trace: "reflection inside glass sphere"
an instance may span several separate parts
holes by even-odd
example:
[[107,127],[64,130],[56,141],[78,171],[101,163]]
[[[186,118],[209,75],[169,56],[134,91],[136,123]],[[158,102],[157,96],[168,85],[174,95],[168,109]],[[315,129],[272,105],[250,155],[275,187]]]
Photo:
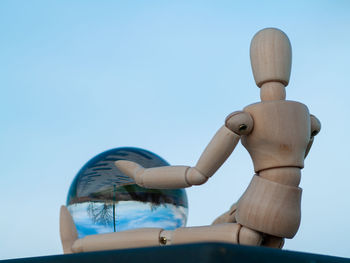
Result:
[[186,193],[184,189],[147,189],[137,186],[132,179],[123,174],[113,163],[118,160],[128,160],[136,162],[146,168],[170,165],[167,162],[155,154],[145,150],[137,148],[126,147],[113,149],[102,153],[90,160],[78,173],[74,179],[69,191],[67,199],[67,206],[72,216],[77,228],[79,239],[87,235],[122,231],[130,229],[148,227],[156,227],[170,230],[185,226],[187,218],[188,206]]

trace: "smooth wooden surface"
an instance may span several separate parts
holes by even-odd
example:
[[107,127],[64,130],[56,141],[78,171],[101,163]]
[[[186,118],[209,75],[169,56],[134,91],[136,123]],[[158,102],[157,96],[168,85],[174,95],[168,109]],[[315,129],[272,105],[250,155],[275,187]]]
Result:
[[254,126],[254,122],[251,115],[249,113],[242,111],[235,111],[227,116],[225,120],[225,126],[230,130],[236,134],[240,136],[242,135],[246,135],[250,134]]
[[179,228],[174,230],[172,238],[172,244],[181,244],[201,242],[219,242],[234,243],[238,243],[238,237],[241,227],[240,225],[236,224],[220,224],[213,226],[207,226],[193,227]]
[[229,210],[230,211],[228,211],[221,215],[213,221],[213,225],[217,224],[226,223],[235,223],[237,222],[235,216],[235,215],[237,208],[237,203],[233,204]]
[[186,179],[186,173],[190,167],[186,166],[167,166],[165,167],[144,169],[142,173],[141,171],[139,177],[142,181],[142,186],[149,188],[154,188],[158,189],[167,188],[173,189],[178,188],[183,188],[191,186]]
[[250,56],[253,73],[255,81],[258,87],[261,87],[264,83],[273,81],[276,82],[280,82],[287,86],[289,82],[291,67],[292,54],[290,41],[289,40],[285,33],[278,29],[274,28],[267,28],[258,32],[253,38],[250,48]]
[[250,245],[257,246],[261,245],[261,244],[263,240],[262,233],[260,233],[252,229],[242,226],[240,230],[238,239],[238,243],[242,245]]
[[187,171],[190,167],[186,166],[166,166],[162,167],[150,168],[146,169],[136,163],[129,161],[123,160],[115,161],[115,165],[125,174],[134,179],[136,183],[140,186],[147,188],[155,188],[159,189],[168,188],[168,189],[183,188],[192,186],[187,183],[186,179],[186,175]]
[[72,253],[73,253],[72,248],[73,243],[78,239],[78,236],[76,228],[72,217],[68,210],[66,206],[61,206],[60,211],[60,236],[63,249],[63,250],[65,254]]
[[296,167],[279,167],[271,169],[263,170],[259,172],[259,176],[263,178],[277,183],[296,187],[299,185],[301,178],[301,172],[300,168]]
[[178,228],[172,231],[158,228],[144,228],[105,234],[90,235],[80,239],[75,240],[71,248],[72,252],[76,253],[117,249],[134,248],[152,246],[172,245],[177,244],[185,244],[201,242],[223,242],[236,244],[251,245],[256,246],[262,244],[262,234],[236,223],[226,223],[208,226],[188,227]]
[[254,121],[254,128],[252,132],[249,136],[242,136],[241,141],[243,146],[248,150],[253,162],[255,172],[276,167],[295,167],[304,168],[304,161],[305,151],[310,139],[310,115],[308,109],[305,105],[298,102],[279,100],[277,101],[268,101],[254,104],[247,106],[244,110],[250,113]]
[[237,222],[249,228],[275,236],[290,238],[294,237],[299,227],[301,214],[300,209],[301,196],[302,190],[299,188],[276,183],[262,178],[259,176],[254,176],[249,186],[237,204],[236,218]]
[[305,151],[305,157],[303,158],[306,158],[307,157],[312,146],[313,145],[314,137],[311,137],[309,142]]
[[[114,164],[125,174],[133,178],[138,185],[148,188],[182,188],[203,184],[215,173],[231,154],[240,140],[251,156],[256,174],[245,192],[235,205],[227,212],[217,218],[211,226],[179,228],[173,231],[160,229],[151,229],[147,230],[139,229],[108,234],[90,236],[74,241],[72,249],[75,252],[154,245],[164,245],[214,241],[255,245],[260,245],[281,248],[284,242],[284,238],[292,238],[297,232],[300,222],[300,207],[302,190],[298,187],[301,179],[301,170],[304,166],[304,159],[310,149],[316,134],[320,131],[321,125],[318,119],[314,116],[309,114],[308,108],[302,103],[291,101],[286,101],[286,86],[288,85],[291,71],[291,47],[288,37],[278,29],[269,28],[259,31],[253,38],[250,50],[251,63],[256,84],[260,87],[261,102],[249,105],[242,110],[234,112],[227,116],[225,123],[217,132],[204,150],[195,166],[169,166],[146,169],[135,163],[128,161],[118,161]],[[62,241],[65,251],[71,252],[69,246],[76,237],[74,233],[61,232]],[[69,217],[65,211],[62,225],[65,229],[73,229]]]
[[[192,169],[188,166],[169,166],[145,169],[136,163],[124,160],[116,161],[115,164],[123,173],[134,179],[137,184],[143,187],[150,188],[168,189],[185,188],[194,185],[199,185],[204,183],[214,174],[230,155],[239,141],[240,137],[225,126],[224,124],[217,132],[207,146],[200,157],[196,165]],[[250,114],[244,114],[245,117]]]
[[195,167],[192,167],[187,171],[186,176],[186,182],[190,185],[200,185],[206,182],[209,178],[204,175]]
[[68,253],[79,253],[93,251],[98,251],[116,249],[134,248],[152,246],[156,246],[193,243],[202,242],[224,242],[228,243],[258,246],[262,243],[263,239],[262,234],[253,230],[236,223],[224,223],[209,226],[189,227],[178,228],[174,230],[166,230],[159,228],[143,228],[111,233],[103,234],[89,235],[74,241]]
[[261,86],[260,91],[260,95],[261,101],[266,101],[281,100],[285,100],[286,98],[286,92],[284,84],[283,84],[279,82],[266,82]]
[[208,178],[212,176],[226,160],[231,154],[239,141],[240,137],[236,134],[223,125],[217,132],[207,146],[200,157],[195,167],[199,171]]
[[158,228],[143,228],[141,229],[129,230],[120,232],[104,234],[90,235],[75,241],[72,247],[73,252],[77,253],[91,251],[98,251],[115,249],[134,248],[152,246],[159,246],[159,238],[160,232],[164,229]]
[[321,128],[321,123],[315,115],[310,114],[311,136],[310,140],[305,152],[305,159],[307,155],[308,155],[313,143],[314,139],[315,136],[320,132]]

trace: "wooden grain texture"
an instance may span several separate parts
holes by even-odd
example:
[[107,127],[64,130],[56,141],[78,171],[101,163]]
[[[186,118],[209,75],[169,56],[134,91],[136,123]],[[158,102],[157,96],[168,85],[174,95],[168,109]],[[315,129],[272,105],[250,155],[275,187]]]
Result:
[[301,169],[297,167],[280,167],[276,168],[263,170],[259,172],[259,176],[265,179],[278,183],[291,186],[298,187],[301,179]]
[[247,136],[242,136],[241,141],[243,146],[248,150],[253,162],[255,173],[268,168],[283,167],[296,167],[303,168],[305,152],[307,146],[310,138],[310,117],[308,109],[305,105],[298,102],[278,100],[280,101],[268,101],[249,105],[243,109],[250,113],[254,121],[254,128],[251,134]]
[[277,183],[264,179],[259,176],[254,176],[250,184],[238,203],[236,214],[236,218],[237,222],[249,228],[278,237],[285,237],[290,238],[294,237],[299,227],[301,214],[300,209],[301,196],[302,190],[297,187],[293,187]]
[[115,162],[115,165],[126,175],[134,179],[137,184],[146,188],[171,189],[189,187],[193,185],[199,185],[205,183],[220,167],[230,155],[235,148],[240,138],[240,136],[233,132],[224,125],[216,132],[216,133],[203,152],[195,166],[191,168],[188,166],[170,166],[151,168],[146,169],[134,162],[122,160]]
[[225,120],[225,126],[230,130],[236,134],[240,136],[242,135],[246,135],[250,134],[254,126],[254,123],[252,117],[249,113],[242,111],[235,111],[227,116]]
[[93,235],[89,235],[75,241],[71,249],[76,253],[92,251],[98,251],[115,249],[132,248],[152,246],[159,246],[159,238],[160,232],[164,229],[158,228],[139,228],[141,229],[136,229],[113,233],[101,234]]
[[209,226],[189,227],[178,228],[174,230],[165,230],[158,228],[143,228],[124,231],[113,233],[90,235],[80,239],[75,240],[72,246],[72,251],[76,253],[117,249],[131,248],[168,245],[185,244],[203,242],[222,242],[236,244],[238,243],[246,245],[260,245],[262,241],[262,234],[242,226],[236,223],[227,223]]
[[66,254],[73,253],[72,248],[73,243],[78,239],[78,236],[76,228],[73,219],[66,206],[61,206],[60,211],[60,236],[63,249],[64,253]]
[[283,84],[279,82],[266,82],[261,86],[260,91],[260,95],[261,101],[283,100],[287,99],[286,98],[286,92],[284,84]]
[[304,166],[304,159],[308,153],[317,134],[321,128],[321,123],[314,115],[310,115],[307,107],[302,103],[286,100],[286,87],[289,82],[291,67],[291,46],[288,38],[280,29],[268,28],[258,32],[251,41],[250,55],[254,79],[260,90],[261,102],[246,106],[243,110],[234,112],[227,116],[225,123],[217,132],[204,150],[195,166],[169,166],[146,169],[136,163],[128,161],[116,161],[116,166],[125,174],[134,179],[138,185],[148,188],[183,188],[205,183],[221,166],[231,154],[240,140],[251,156],[256,174],[240,199],[230,210],[219,217],[209,226],[179,228],[174,230],[152,229],[138,229],[108,234],[88,236],[77,240],[76,229],[67,208],[61,209],[61,238],[65,253],[151,246],[205,242],[223,242],[283,248],[284,238],[293,238],[299,228],[302,189],[298,187],[301,179],[301,170]]
[[250,48],[250,56],[252,69],[255,81],[260,88],[264,83],[274,81],[283,83],[285,87],[288,85],[291,71],[291,64],[292,56],[291,45],[289,40],[285,33],[278,29],[274,28],[267,28],[258,32],[253,38]]
[[262,234],[252,229],[242,226],[239,233],[238,239],[238,243],[242,245],[250,245],[257,246],[261,245],[262,241]]
[[225,126],[223,125],[217,132],[207,146],[200,157],[195,167],[199,171],[208,178],[212,176],[220,167],[232,153],[236,146],[239,141],[240,137]]
[[212,225],[224,223],[235,223],[237,222],[235,216],[235,215],[237,208],[237,203],[233,204],[229,210],[229,211],[226,212],[218,217],[213,221]]
[[240,231],[241,227],[239,224],[217,224],[219,225],[207,226],[192,227],[180,228],[174,230],[172,237],[172,244],[181,244],[203,242],[221,242],[234,243],[238,243],[238,235]]

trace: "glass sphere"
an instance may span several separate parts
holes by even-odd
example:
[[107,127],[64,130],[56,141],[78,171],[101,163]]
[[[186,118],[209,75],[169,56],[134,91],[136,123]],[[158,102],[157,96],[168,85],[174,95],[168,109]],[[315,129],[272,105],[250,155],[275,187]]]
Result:
[[113,163],[118,160],[127,160],[136,162],[146,168],[165,166],[169,165],[165,160],[153,153],[139,148],[124,147],[109,150],[98,155],[90,160],[83,166],[74,179],[70,187],[67,199],[67,206],[72,216],[77,229],[79,238],[88,235],[115,232],[131,229],[147,227],[155,227],[170,230],[185,226],[187,218],[188,208],[187,196],[184,189],[147,189],[139,186],[129,177],[123,174]]

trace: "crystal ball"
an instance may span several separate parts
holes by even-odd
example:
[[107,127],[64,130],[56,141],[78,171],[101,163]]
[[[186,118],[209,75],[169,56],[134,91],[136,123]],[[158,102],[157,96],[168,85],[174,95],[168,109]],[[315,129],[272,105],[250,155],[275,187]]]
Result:
[[187,195],[184,189],[148,189],[140,187],[130,178],[122,173],[113,163],[118,160],[127,160],[136,162],[146,168],[165,166],[170,165],[166,161],[157,155],[149,151],[143,149],[130,147],[123,147],[106,151],[94,157],[83,166],[74,179],[69,190],[67,200],[67,207],[71,214],[77,229],[79,238],[89,235],[114,232],[138,228],[151,227],[162,228],[168,230],[172,230],[186,225],[188,209]]

